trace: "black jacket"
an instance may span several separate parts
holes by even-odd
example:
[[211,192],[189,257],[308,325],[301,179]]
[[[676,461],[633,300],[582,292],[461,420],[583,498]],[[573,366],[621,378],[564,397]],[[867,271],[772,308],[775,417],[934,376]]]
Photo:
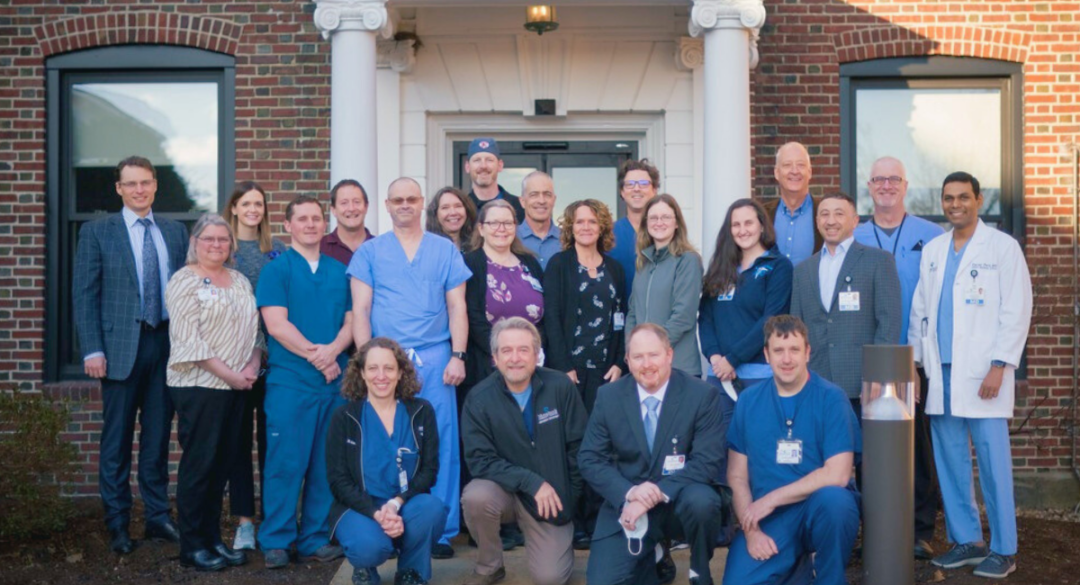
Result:
[[[546,347],[545,366],[564,372],[574,369],[571,354],[577,310],[582,298],[576,288],[578,264],[576,250],[570,249],[556,254],[549,260],[545,274],[544,286],[545,308],[544,328],[546,335]],[[611,277],[616,288],[617,312],[626,313],[628,306],[625,287],[625,274],[621,264],[605,253],[601,264]],[[603,373],[613,365],[617,365],[626,373],[623,330],[616,331],[612,319],[608,337],[608,361],[599,368]]]
[[[378,509],[365,488],[362,466],[363,442],[363,431],[360,421],[364,401],[351,401],[336,410],[330,422],[326,445],[327,479],[334,499],[328,519],[332,537],[338,522],[349,508],[371,518]],[[408,491],[398,495],[406,502],[414,495],[429,492],[436,479],[439,466],[439,439],[433,406],[423,398],[401,401],[409,415],[413,434],[419,453],[417,465],[410,482]]]
[[578,390],[564,373],[538,366],[531,380],[532,390],[531,402],[534,414],[534,437],[531,441],[523,421],[521,409],[507,387],[501,374],[497,371],[475,386],[466,399],[461,418],[461,433],[464,445],[464,458],[473,477],[492,481],[516,496],[535,518],[540,521],[534,495],[545,481],[555,489],[564,508],[554,519],[544,520],[556,525],[564,525],[572,520],[577,499],[581,495],[584,483],[578,469],[577,454],[587,423],[587,416]]
[[[460,386],[467,390],[491,374],[494,370],[490,348],[490,336],[492,328],[486,317],[487,267],[488,257],[481,247],[464,255],[465,262],[472,274],[466,283],[466,303],[469,325],[466,366],[466,378]],[[543,284],[544,274],[537,257],[530,255],[516,255],[531,275]],[[543,338],[543,318],[538,325]]]

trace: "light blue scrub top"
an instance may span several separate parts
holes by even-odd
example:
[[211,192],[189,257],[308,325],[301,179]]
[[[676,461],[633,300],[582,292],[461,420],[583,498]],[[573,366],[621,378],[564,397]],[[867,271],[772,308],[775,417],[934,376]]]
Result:
[[460,252],[449,239],[425,232],[415,255],[410,263],[395,233],[389,232],[364,242],[354,255],[348,268],[348,275],[365,283],[373,289],[371,316],[372,336],[384,336],[397,341],[403,348],[417,350],[450,340],[449,319],[446,301],[446,293],[467,281],[471,274]]
[[922,250],[931,240],[944,232],[943,228],[937,224],[916,216],[908,214],[901,225],[890,235],[874,225],[872,220],[863,223],[856,228],[854,234],[856,242],[871,247],[880,248],[893,254],[901,284],[902,317],[899,344],[906,345],[913,296],[920,277],[919,272]]
[[954,246],[950,238],[946,264],[943,275],[943,282],[938,314],[937,331],[940,358],[943,365],[952,363],[954,302],[953,291],[959,265],[970,241],[966,242],[959,252],[954,251]]
[[[307,340],[316,344],[327,344],[335,339],[342,327],[346,313],[352,310],[352,300],[344,265],[329,256],[321,255],[317,271],[313,274],[307,260],[293,249],[289,249],[275,261],[267,264],[260,274],[256,296],[257,304],[260,308],[269,306],[284,307],[288,310],[288,319]],[[267,343],[269,368],[267,383],[304,391],[338,393],[337,381],[328,385],[322,373],[304,358],[291,352],[270,335]],[[348,355],[343,351],[336,359],[342,371],[346,368]]]
[[814,254],[815,223],[812,198],[808,193],[802,205],[793,213],[789,211],[787,206],[782,200],[778,204],[774,220],[774,227],[776,234],[776,244],[782,254],[796,266]]
[[[740,396],[727,435],[728,448],[748,457],[748,467],[752,496],[756,500],[776,489],[795,482],[821,467],[831,457],[844,452],[861,453],[861,437],[859,425],[847,395],[837,386],[811,372],[809,379],[793,405],[792,431],[791,438],[802,442],[802,461],[798,464],[777,464],[778,439],[787,439],[788,429],[781,402],[774,379],[770,378],[745,390]],[[854,489],[853,481],[848,489]]]

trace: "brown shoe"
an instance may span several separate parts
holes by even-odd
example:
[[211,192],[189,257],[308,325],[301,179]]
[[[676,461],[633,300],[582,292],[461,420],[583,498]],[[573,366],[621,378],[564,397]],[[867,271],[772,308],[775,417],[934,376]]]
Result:
[[492,585],[506,579],[506,572],[504,567],[499,567],[492,575],[482,575],[474,571],[471,575],[464,580],[462,585]]

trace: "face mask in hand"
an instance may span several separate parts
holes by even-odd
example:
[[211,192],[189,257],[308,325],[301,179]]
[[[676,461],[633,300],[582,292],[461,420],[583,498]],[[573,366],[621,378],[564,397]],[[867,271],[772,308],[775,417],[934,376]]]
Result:
[[[647,532],[648,528],[648,517],[647,513],[637,519],[635,529],[631,529],[624,525],[623,529],[627,538],[628,550],[632,556],[637,556],[641,554],[643,547],[643,539]],[[635,546],[634,540],[637,541]]]

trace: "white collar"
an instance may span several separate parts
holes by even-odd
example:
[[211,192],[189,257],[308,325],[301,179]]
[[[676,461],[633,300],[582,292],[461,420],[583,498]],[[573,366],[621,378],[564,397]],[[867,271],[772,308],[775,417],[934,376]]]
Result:
[[659,400],[661,404],[663,403],[668,386],[670,382],[670,377],[656,392],[649,394],[640,384],[636,384],[637,391],[639,400],[639,404],[643,404],[646,398],[653,397]]

